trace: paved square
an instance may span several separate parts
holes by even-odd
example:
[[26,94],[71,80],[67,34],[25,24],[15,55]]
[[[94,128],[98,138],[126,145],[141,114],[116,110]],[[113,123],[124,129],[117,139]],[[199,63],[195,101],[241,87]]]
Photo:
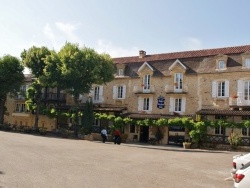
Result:
[[227,152],[196,150],[197,149],[187,150],[180,148],[165,146],[155,146],[131,144],[127,144],[115,145],[111,143],[92,142],[83,140],[75,140],[47,137],[5,132],[0,131],[0,187],[17,188],[45,188],[49,187],[53,188],[57,187],[92,188],[114,188],[118,187],[127,188],[169,188],[225,188],[232,187],[233,181],[225,181],[224,179],[230,176],[230,171],[232,164],[232,156],[238,154],[238,152]]

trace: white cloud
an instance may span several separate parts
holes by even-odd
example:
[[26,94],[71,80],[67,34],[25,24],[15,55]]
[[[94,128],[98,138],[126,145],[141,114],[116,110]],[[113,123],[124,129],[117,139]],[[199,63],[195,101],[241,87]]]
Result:
[[46,24],[46,25],[43,30],[44,35],[49,39],[50,39],[52,43],[55,43],[56,39],[54,32],[53,33],[52,29],[49,24]]
[[197,39],[199,38],[188,37],[181,40],[181,42],[182,46],[186,49],[184,50],[197,50],[202,49],[202,44],[201,40]]
[[74,33],[77,29],[80,24],[73,24],[58,22],[55,23],[55,24],[58,29],[64,33],[71,43],[72,42],[79,42],[79,37]]
[[107,53],[112,57],[118,57],[133,56],[137,56],[139,52],[139,48],[137,47],[133,47],[129,49],[121,48],[123,47],[116,46],[109,41],[102,40],[98,40],[97,46],[95,50],[100,53]]
[[[60,48],[64,45],[66,41],[74,43],[81,43],[81,41],[79,37],[75,33],[81,24],[73,24],[60,22],[56,22],[56,23],[52,25],[48,24],[47,23],[43,29],[43,33],[47,40],[48,38],[49,42],[50,43],[51,43],[52,48],[56,50],[60,50]],[[48,46],[47,44],[46,46]]]

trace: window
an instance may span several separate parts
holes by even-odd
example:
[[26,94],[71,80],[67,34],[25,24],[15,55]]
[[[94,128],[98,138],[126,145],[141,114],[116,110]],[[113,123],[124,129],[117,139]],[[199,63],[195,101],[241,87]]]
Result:
[[119,85],[117,86],[113,86],[113,99],[125,99],[126,91],[126,86],[124,85]]
[[175,89],[182,89],[182,85],[183,75],[182,73],[176,73],[175,76]]
[[225,81],[221,81],[223,82],[218,82],[218,91],[217,96],[220,97],[224,97],[225,95]]
[[250,58],[246,58],[248,59],[245,59],[245,67],[246,67],[250,68]]
[[244,84],[244,99],[246,100],[250,100],[250,81],[245,81]]
[[26,107],[25,103],[17,103],[16,106],[16,110],[14,111],[19,112],[26,112],[27,110],[26,111]]
[[212,96],[213,98],[220,97],[218,98],[223,97],[229,97],[229,81],[224,80],[222,81],[213,81],[212,86]]
[[143,85],[144,83],[144,88],[145,90],[149,90],[150,88],[150,75],[146,75],[144,76]]
[[218,68],[219,70],[224,69],[226,68],[225,63],[225,61],[223,60],[219,60],[218,63]]
[[118,76],[123,76],[124,74],[124,73],[123,69],[118,69]]
[[175,98],[175,111],[179,112],[183,110],[181,110],[182,103],[182,99],[181,98],[177,98],[176,100]]
[[177,98],[170,97],[169,112],[183,112],[181,113],[185,112],[186,106],[186,99],[185,97]]
[[149,110],[149,98],[144,98],[143,106],[143,110]]
[[118,94],[117,98],[120,99],[124,98],[123,97],[123,86],[118,86],[117,89],[118,89],[118,93],[116,94]]
[[95,87],[94,90],[94,100],[97,101],[99,100],[99,96],[100,88],[99,87]]
[[225,132],[225,128],[220,126],[218,127],[216,127],[215,130],[215,134],[223,135]]
[[245,136],[250,136],[250,128],[242,128],[242,135]]
[[139,96],[138,99],[138,111],[146,111],[151,112],[152,110],[153,102],[153,98],[151,97],[143,97]]
[[[215,130],[215,134],[222,135],[226,134],[225,133],[225,128],[220,126],[218,127],[216,127]],[[226,118],[226,116],[224,115],[215,115],[215,120],[225,120]]]
[[130,133],[135,133],[136,129],[135,130],[136,126],[133,124],[131,124],[130,127]]

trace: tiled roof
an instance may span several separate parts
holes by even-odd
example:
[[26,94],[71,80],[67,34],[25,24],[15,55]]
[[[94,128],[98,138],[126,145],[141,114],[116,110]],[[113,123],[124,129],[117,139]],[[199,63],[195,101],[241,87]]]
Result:
[[154,61],[158,61],[176,59],[186,58],[197,57],[205,57],[217,55],[221,54],[225,55],[242,53],[246,52],[250,52],[250,45],[245,45],[243,46],[227,47],[221,48],[209,49],[190,51],[176,52],[159,54],[147,55],[145,57],[141,58],[139,58],[139,56],[126,57],[114,58],[113,59],[115,63],[124,63],[137,62]]
[[233,116],[231,115],[238,116],[250,116],[250,111],[238,110],[227,110],[211,109],[201,109],[201,110],[197,112],[197,114],[202,115],[229,115]]
[[180,115],[178,116],[174,115],[170,115],[156,114],[150,114],[134,113],[127,113],[129,114],[125,114],[122,116],[127,117],[134,119],[156,119],[165,118],[167,119],[179,117],[190,117],[192,118],[196,115],[182,115],[184,116]]

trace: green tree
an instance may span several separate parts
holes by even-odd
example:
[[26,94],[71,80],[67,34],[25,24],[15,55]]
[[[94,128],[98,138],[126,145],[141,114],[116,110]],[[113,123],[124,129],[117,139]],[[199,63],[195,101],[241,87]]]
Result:
[[[77,108],[79,105],[79,94],[88,94],[92,88],[92,85],[95,84],[102,85],[114,79],[113,75],[115,70],[113,62],[111,57],[107,54],[99,54],[94,50],[86,47],[80,48],[78,44],[66,43],[57,54],[52,51],[51,55],[46,57],[46,63],[44,71],[46,76],[47,82],[52,83],[53,80],[53,85],[65,90],[73,97],[74,104]],[[77,134],[78,125],[74,125],[75,129],[75,134]],[[78,110],[75,110],[76,119],[78,119]]]
[[10,55],[6,55],[1,58],[0,59],[0,84],[1,82],[0,91],[0,123],[2,124],[4,121],[5,104],[8,92],[9,93],[16,94],[16,92],[20,90],[20,87],[24,80],[24,76],[23,73],[24,67],[21,63],[19,59]]
[[92,132],[92,127],[94,119],[93,105],[92,100],[88,101],[87,101],[84,108],[83,121],[82,126],[84,127],[84,131],[85,129],[87,134],[88,134]]
[[26,51],[25,49],[21,54],[22,61],[24,65],[30,69],[32,73],[35,77],[35,79],[32,85],[33,90],[29,96],[28,94],[28,98],[29,102],[33,102],[33,109],[35,109],[35,121],[34,128],[38,129],[38,125],[40,109],[42,98],[41,92],[42,88],[47,86],[45,82],[44,81],[45,76],[44,69],[46,65],[45,58],[46,60],[46,56],[48,56],[51,54],[50,50],[46,47],[37,47],[33,46]]

